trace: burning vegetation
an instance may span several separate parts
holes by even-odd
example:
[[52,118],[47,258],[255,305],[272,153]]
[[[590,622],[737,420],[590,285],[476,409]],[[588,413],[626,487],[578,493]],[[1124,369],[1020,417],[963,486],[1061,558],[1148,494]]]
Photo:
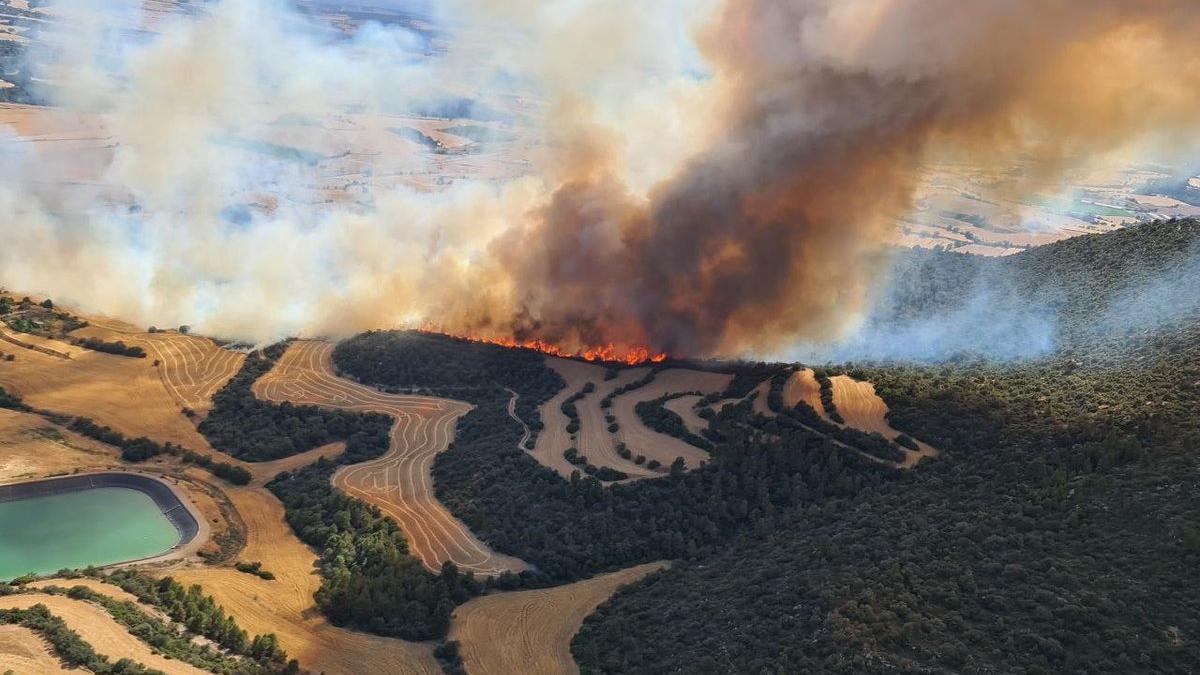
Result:
[[[495,345],[508,348],[529,350],[556,357],[577,359],[597,363],[617,363],[631,366],[649,363],[660,363],[666,361],[668,354],[661,352],[652,352],[647,346],[621,346],[610,343],[600,346],[585,347],[575,350],[571,350],[541,339],[533,339],[519,340],[511,338],[473,335],[458,335],[448,334],[449,337],[475,343]],[[443,334],[438,331],[424,330],[423,332],[436,335]]]

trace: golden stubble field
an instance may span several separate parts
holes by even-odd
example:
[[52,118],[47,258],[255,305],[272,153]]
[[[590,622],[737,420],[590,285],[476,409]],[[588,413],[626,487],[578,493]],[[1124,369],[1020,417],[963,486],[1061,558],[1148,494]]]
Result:
[[51,674],[56,673],[79,673],[82,671],[65,669],[39,636],[30,629],[15,625],[0,625],[0,666],[17,673]]
[[634,455],[643,454],[650,460],[657,460],[664,466],[668,466],[678,457],[682,457],[688,469],[694,469],[708,459],[708,453],[679,439],[652,430],[645,426],[636,412],[637,403],[651,400],[670,394],[686,392],[715,393],[723,391],[732,379],[733,375],[685,369],[672,368],[658,372],[653,381],[647,385],[618,396],[613,400],[612,411],[620,428],[616,435],[618,440],[625,443]]
[[[636,413],[636,404],[666,395],[696,391],[706,394],[724,390],[733,376],[688,369],[673,368],[659,371],[651,382],[614,397],[609,408],[602,408],[603,400],[617,390],[642,379],[652,371],[647,367],[621,369],[613,379],[605,379],[606,367],[569,359],[548,356],[545,363],[563,377],[566,384],[558,393],[539,408],[545,428],[538,437],[531,453],[539,462],[566,477],[578,469],[563,458],[565,449],[574,447],[594,466],[605,466],[625,472],[633,480],[660,476],[663,472],[652,470],[621,457],[617,451],[618,443],[624,443],[634,456],[641,454],[649,460],[657,460],[666,468],[678,457],[683,457],[688,468],[693,469],[708,458],[708,453],[674,437],[649,429]],[[667,407],[681,414],[689,428],[702,429],[706,424],[689,405],[699,400],[699,396],[667,401]],[[567,431],[568,419],[560,408],[566,400],[582,392],[590,384],[593,389],[575,402],[580,427],[573,439]],[[616,433],[609,431],[609,416],[617,423]]]
[[666,567],[666,563],[656,562],[641,565],[558,587],[491,595],[475,599],[456,609],[449,638],[460,642],[463,661],[470,675],[554,675],[580,672],[570,653],[570,643],[586,617],[621,587]]
[[[878,433],[892,441],[901,433],[890,426],[886,419],[888,408],[885,402],[877,395],[873,383],[855,380],[847,375],[838,375],[830,378],[832,385],[834,406],[848,425],[869,433]],[[925,443],[914,439],[920,450],[914,451],[903,447],[906,456],[904,461],[899,465],[903,468],[911,468],[926,457],[937,457],[937,450]]]

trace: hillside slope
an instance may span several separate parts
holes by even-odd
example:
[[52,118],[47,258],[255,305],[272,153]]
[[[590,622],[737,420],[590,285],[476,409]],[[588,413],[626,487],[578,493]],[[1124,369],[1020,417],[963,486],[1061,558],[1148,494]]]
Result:
[[[946,303],[954,279],[974,278],[966,265],[992,268],[1034,305],[1054,308],[1061,328],[1055,349],[1039,359],[1000,364],[986,361],[931,366],[860,364],[842,369],[873,382],[891,408],[890,424],[944,449],[945,457],[898,480],[796,512],[771,534],[694,565],[679,565],[620,593],[587,621],[573,648],[584,672],[1188,672],[1200,659],[1200,587],[1188,580],[1200,557],[1200,497],[1194,489],[1200,443],[1200,321],[1185,297],[1164,312],[1162,299],[1191,282],[1200,227],[1190,221],[1159,223],[1096,237],[1083,237],[1001,260],[980,262],[945,254],[919,254],[931,268],[911,279],[897,315],[913,318]],[[1114,307],[1131,319],[1154,317],[1155,322],[1121,323]]]

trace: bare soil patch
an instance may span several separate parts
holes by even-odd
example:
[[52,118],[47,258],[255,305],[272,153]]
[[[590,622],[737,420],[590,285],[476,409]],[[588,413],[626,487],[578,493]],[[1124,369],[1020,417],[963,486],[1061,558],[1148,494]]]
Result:
[[642,565],[562,586],[537,590],[495,594],[475,599],[456,608],[449,638],[459,641],[466,670],[472,675],[547,674],[578,673],[579,669],[570,654],[570,642],[582,625],[584,619],[620,587],[666,567],[666,563],[658,562]]

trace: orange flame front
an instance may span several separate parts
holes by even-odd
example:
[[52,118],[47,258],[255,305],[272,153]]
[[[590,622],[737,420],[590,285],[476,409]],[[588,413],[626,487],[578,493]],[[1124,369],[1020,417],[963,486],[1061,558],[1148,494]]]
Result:
[[652,353],[647,346],[620,347],[611,343],[601,346],[589,347],[573,352],[555,344],[538,339],[524,340],[517,340],[510,338],[467,335],[450,335],[456,338],[478,343],[495,345],[510,348],[531,350],[556,357],[581,359],[591,362],[621,363],[627,365],[637,365],[645,363],[659,363],[667,360],[667,354],[660,352]]

